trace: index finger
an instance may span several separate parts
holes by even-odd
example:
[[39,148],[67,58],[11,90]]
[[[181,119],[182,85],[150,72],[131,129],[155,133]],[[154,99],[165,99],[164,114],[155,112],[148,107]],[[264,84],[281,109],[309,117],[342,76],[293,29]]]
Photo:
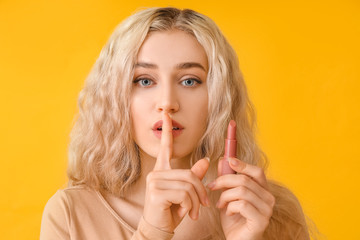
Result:
[[154,170],[166,170],[171,169],[170,162],[172,155],[173,142],[172,127],[172,121],[170,117],[167,112],[164,111],[162,118],[163,120],[162,127],[162,131],[159,151],[155,165]]
[[232,169],[236,171],[238,173],[244,174],[250,177],[263,187],[267,189],[268,187],[266,177],[262,168],[244,162],[236,158],[229,158],[229,162]]

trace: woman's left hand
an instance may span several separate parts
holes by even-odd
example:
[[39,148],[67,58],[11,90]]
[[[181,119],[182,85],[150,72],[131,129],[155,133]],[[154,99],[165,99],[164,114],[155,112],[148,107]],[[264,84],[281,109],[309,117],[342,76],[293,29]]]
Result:
[[[220,176],[214,181],[207,186],[212,190],[223,190],[217,203],[217,206],[220,210],[220,215],[222,227],[227,240],[255,240],[262,239],[264,232],[268,225],[273,212],[273,208],[275,204],[275,198],[268,190],[268,184],[264,172],[261,168],[246,163],[235,158],[229,158],[230,167],[238,174],[228,174]],[[227,161],[224,159],[219,160],[219,166],[222,166],[222,161]]]

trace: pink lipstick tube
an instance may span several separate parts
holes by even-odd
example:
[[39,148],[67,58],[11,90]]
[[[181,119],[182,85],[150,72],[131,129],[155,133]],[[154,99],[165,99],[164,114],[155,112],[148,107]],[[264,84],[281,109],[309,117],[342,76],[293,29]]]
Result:
[[222,162],[221,175],[228,174],[234,174],[235,172],[230,166],[228,157],[233,158],[231,157],[236,158],[237,141],[236,138],[236,122],[233,120],[231,120],[228,126],[227,137],[225,140],[225,145],[224,158]]

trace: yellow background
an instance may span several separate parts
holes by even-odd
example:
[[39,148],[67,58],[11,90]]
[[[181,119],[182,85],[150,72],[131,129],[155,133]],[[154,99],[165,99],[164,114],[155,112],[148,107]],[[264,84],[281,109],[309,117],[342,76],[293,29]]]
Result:
[[67,146],[73,117],[77,110],[76,101],[85,79],[103,46],[117,24],[140,7],[159,6],[171,6],[192,8],[211,17],[219,26],[237,51],[250,94],[258,113],[259,141],[270,160],[269,176],[285,184],[295,192],[302,204],[305,212],[313,219],[325,239],[360,239],[359,222],[360,209],[359,202],[360,116],[359,112],[360,6],[358,1],[256,1],[118,1],[91,1],[87,0],[61,1],[37,1],[0,0],[0,101],[1,107],[0,130],[1,169],[0,228],[2,239],[38,239],[43,207],[56,190],[66,185]]

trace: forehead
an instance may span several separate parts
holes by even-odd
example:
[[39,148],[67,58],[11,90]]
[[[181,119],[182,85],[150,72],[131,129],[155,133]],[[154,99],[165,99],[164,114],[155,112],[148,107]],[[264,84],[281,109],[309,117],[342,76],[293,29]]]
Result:
[[179,30],[170,30],[168,31],[159,31],[151,32],[147,37],[143,43],[139,51],[137,58],[137,62],[147,62],[157,64],[178,65],[176,64],[187,62],[197,62],[203,64],[207,69],[207,56],[204,49],[194,36],[186,32]]

